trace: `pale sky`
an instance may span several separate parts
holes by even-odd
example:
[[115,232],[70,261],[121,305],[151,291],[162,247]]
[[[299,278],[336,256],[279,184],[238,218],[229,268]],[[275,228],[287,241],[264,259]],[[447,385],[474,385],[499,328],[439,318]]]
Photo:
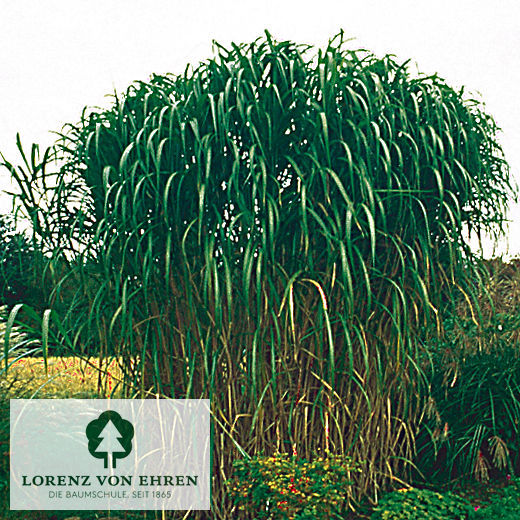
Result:
[[[0,0],[0,150],[10,161],[17,162],[15,138],[17,131],[28,148],[33,141],[47,146],[54,140],[51,131],[59,131],[66,122],[78,122],[83,106],[106,104],[105,95],[117,90],[122,92],[133,80],[146,80],[151,73],[182,72],[187,63],[195,63],[210,56],[212,39],[223,43],[252,41],[268,29],[276,39],[288,39],[322,46],[342,28],[347,37],[355,38],[352,47],[364,47],[381,56],[387,53],[395,54],[399,60],[412,59],[421,72],[439,74],[455,87],[465,86],[469,91],[478,92],[503,132],[500,139],[516,179],[520,182],[520,5],[519,0],[414,0],[279,0],[275,1],[223,0],[185,1],[145,0]],[[512,208],[509,238],[500,244],[499,252],[504,252],[509,244],[510,255],[520,255],[520,210],[519,206]],[[9,189],[9,178],[4,171],[0,176],[0,189]],[[9,199],[0,195],[0,212],[9,211]]]

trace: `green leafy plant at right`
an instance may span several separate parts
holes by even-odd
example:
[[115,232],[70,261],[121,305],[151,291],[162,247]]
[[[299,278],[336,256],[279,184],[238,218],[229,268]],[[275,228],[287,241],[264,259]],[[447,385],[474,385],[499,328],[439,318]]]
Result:
[[444,321],[445,338],[431,342],[430,361],[427,371],[429,403],[422,433],[418,440],[419,449],[416,460],[422,474],[430,481],[444,481],[457,478],[475,478],[482,481],[520,471],[520,330],[520,266],[518,262],[504,263],[495,261],[487,263],[486,292],[480,295],[477,314],[467,305],[460,304]]
[[492,500],[490,504],[483,507],[476,506],[470,517],[471,520],[518,520],[520,517],[520,480],[514,477],[507,486]]
[[[436,365],[437,372],[433,378],[432,392],[434,397],[438,414],[432,422],[431,441],[419,454],[418,460],[426,472],[430,469],[443,479],[455,478],[459,476],[471,476],[481,480],[487,480],[495,472],[512,472],[514,467],[518,467],[520,454],[519,446],[520,432],[520,357],[511,349],[486,353],[476,353],[456,360],[456,371],[447,371],[445,366]],[[451,376],[449,380],[442,380],[448,372]]]
[[429,490],[412,488],[410,489],[401,489],[387,494],[383,497],[374,510],[370,520],[463,520],[467,518],[472,508],[466,500],[454,494],[450,493],[443,494]]

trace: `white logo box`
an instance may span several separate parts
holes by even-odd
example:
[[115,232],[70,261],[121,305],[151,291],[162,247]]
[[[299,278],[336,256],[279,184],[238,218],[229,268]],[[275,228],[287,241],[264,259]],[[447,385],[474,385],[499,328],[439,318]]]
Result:
[[[210,510],[210,400],[130,399],[10,399],[10,509],[15,510]],[[90,450],[86,427],[94,421],[95,427],[90,428]]]

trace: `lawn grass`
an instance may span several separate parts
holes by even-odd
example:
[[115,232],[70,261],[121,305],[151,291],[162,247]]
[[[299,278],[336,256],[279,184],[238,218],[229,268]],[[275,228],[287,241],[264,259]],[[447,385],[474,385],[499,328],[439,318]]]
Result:
[[15,361],[3,375],[0,380],[0,386],[7,391],[8,397],[27,398],[79,398],[83,397],[116,398],[121,396],[121,386],[122,372],[116,359],[100,362],[99,358],[84,358],[69,356],[71,357],[48,357],[46,369],[44,359],[39,357],[26,357]]
[[44,359],[40,357],[26,357],[13,362],[6,373],[4,369],[0,375],[0,518],[14,520],[85,520],[120,519],[131,520],[156,518],[155,512],[141,512],[73,511],[9,511],[9,398],[45,398],[54,399],[77,398],[117,398],[122,396],[120,383],[122,375],[116,359],[100,364],[99,358],[61,357],[48,357],[46,371]]

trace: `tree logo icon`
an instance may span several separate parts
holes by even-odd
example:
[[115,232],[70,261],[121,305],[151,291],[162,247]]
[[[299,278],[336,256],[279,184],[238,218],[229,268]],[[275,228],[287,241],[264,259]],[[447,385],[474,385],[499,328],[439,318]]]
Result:
[[101,413],[99,417],[88,424],[86,430],[86,435],[88,439],[88,450],[93,457],[104,459],[104,468],[109,468],[109,458],[112,462],[111,467],[116,469],[116,461],[128,456],[132,449],[132,441],[134,434],[134,427],[130,422],[122,418],[117,412],[111,410]]

